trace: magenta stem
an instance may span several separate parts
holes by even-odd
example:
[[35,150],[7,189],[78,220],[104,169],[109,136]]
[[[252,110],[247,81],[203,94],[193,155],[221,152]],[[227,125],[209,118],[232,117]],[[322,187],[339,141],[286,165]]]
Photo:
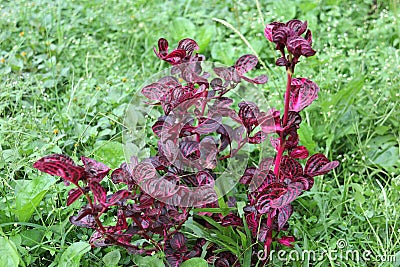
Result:
[[[285,97],[284,113],[283,118],[282,129],[286,126],[288,119],[289,106],[290,98],[290,94],[292,75],[292,73],[288,68],[287,73],[287,81]],[[279,143],[278,152],[275,160],[274,173],[277,178],[279,175],[279,170],[280,164],[283,154],[285,150],[285,141],[286,141],[283,135],[283,133],[281,133],[281,135],[279,139]]]

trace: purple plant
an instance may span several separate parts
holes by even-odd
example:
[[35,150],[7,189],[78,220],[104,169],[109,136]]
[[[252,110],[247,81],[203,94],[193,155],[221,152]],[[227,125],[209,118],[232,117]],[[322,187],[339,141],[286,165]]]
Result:
[[[292,246],[295,237],[278,235],[280,231],[288,230],[288,221],[293,211],[292,202],[305,191],[310,190],[313,185],[315,176],[325,174],[339,165],[337,161],[330,162],[323,154],[316,154],[310,157],[307,149],[299,144],[298,130],[301,123],[300,111],[311,104],[317,97],[319,89],[315,83],[305,78],[291,78],[300,56],[311,56],[316,53],[311,47],[311,31],[307,29],[307,23],[295,19],[284,24],[276,22],[266,25],[265,36],[274,43],[283,56],[276,61],[277,66],[285,66],[287,71],[287,83],[283,116],[275,109],[263,111],[253,102],[244,101],[233,107],[234,100],[225,95],[243,81],[255,84],[267,83],[265,74],[251,79],[245,75],[257,66],[258,58],[252,55],[243,55],[230,67],[216,67],[212,70],[218,77],[214,78],[201,67],[205,57],[193,52],[199,48],[193,39],[182,39],[176,48],[169,52],[168,40],[160,39],[155,54],[161,59],[172,65],[171,74],[141,89],[142,94],[156,105],[160,105],[164,113],[151,127],[157,139],[157,154],[140,162],[133,156],[129,163],[124,163],[109,175],[110,169],[104,164],[82,156],[83,167],[78,165],[66,155],[49,155],[37,161],[33,167],[49,174],[62,177],[67,185],[71,183],[76,187],[68,192],[67,205],[71,204],[83,195],[87,202],[78,213],[69,219],[72,224],[94,230],[89,242],[95,247],[118,245],[125,248],[131,253],[149,255],[157,251],[164,252],[168,266],[179,266],[183,261],[202,255],[205,239],[199,239],[192,245],[180,230],[189,218],[193,207],[218,208],[218,196],[214,188],[218,170],[231,158],[235,157],[245,144],[260,144],[268,139],[277,151],[276,157],[260,159],[258,166],[248,166],[239,182],[248,186],[247,205],[244,210],[244,221],[236,210],[228,214],[199,212],[196,218],[201,220],[202,216],[211,216],[214,221],[222,225],[243,228],[245,221],[253,237],[252,242],[262,241],[266,253],[270,252],[273,240],[285,246]],[[213,244],[207,248],[205,259],[216,266],[239,266],[237,256]],[[113,194],[103,180],[107,175],[118,190]],[[148,241],[136,246],[132,242],[137,235]],[[105,225],[104,220],[108,216],[117,219],[115,225]],[[235,207],[235,199],[231,197],[227,202],[230,207]],[[303,167],[299,161],[309,158]],[[207,227],[214,227],[206,222]]]

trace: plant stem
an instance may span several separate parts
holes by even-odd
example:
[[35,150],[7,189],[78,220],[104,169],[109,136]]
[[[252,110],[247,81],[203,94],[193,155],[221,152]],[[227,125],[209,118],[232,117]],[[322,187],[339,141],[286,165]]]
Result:
[[[290,93],[292,76],[292,72],[289,68],[287,71],[287,82],[285,96],[284,112],[283,117],[282,127],[283,129],[286,125],[288,120],[288,116],[290,99]],[[283,132],[282,130],[279,140],[279,146],[277,155],[275,160],[274,173],[277,178],[279,175],[279,170],[281,159],[285,150],[285,137],[283,136]]]
[[271,250],[272,238],[272,227],[273,221],[271,215],[271,210],[268,214],[267,221],[267,225],[268,231],[266,239],[264,246],[266,248],[265,253],[266,253],[266,257],[267,261],[269,259],[269,255]]

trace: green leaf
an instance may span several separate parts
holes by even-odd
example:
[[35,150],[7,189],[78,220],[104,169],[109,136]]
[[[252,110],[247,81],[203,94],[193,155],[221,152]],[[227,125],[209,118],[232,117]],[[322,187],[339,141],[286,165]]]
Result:
[[[194,38],[194,34],[196,30],[196,28],[194,24],[189,20],[185,18],[179,17],[172,22],[172,29],[174,29],[173,34],[174,39],[178,40],[189,37]],[[171,47],[175,47],[175,45],[170,43]]]
[[80,261],[82,256],[89,251],[90,251],[90,244],[89,244],[85,242],[76,242],[72,244],[64,251],[64,252],[61,257],[59,262],[58,267],[79,267],[80,265]]
[[208,265],[207,261],[201,258],[195,257],[197,258],[192,258],[186,261],[181,264],[181,267],[207,267]]
[[120,252],[117,248],[116,250],[111,251],[106,254],[102,259],[106,266],[109,267],[113,266],[117,266],[121,258]]
[[164,267],[165,265],[163,261],[155,255],[153,256],[149,256],[143,257],[139,255],[134,255],[133,258],[133,260],[138,267]]
[[312,155],[315,153],[314,149],[316,146],[316,144],[313,139],[314,133],[313,128],[308,125],[304,123],[303,123],[298,131],[300,141],[301,145],[305,146],[308,150],[310,155]]
[[117,142],[111,141],[112,142],[105,141],[103,142],[97,142],[94,154],[95,155],[95,159],[104,163],[111,168],[117,168],[121,163],[125,161],[124,153],[122,144]]
[[46,175],[42,175],[36,177],[31,180],[20,180],[16,181],[16,185],[15,190],[16,200],[14,213],[20,221],[24,222],[28,221],[41,201],[45,195],[49,187],[55,183],[56,178]]
[[0,237],[0,262],[2,267],[18,267],[20,259],[17,249],[14,243],[10,240],[6,238]]
[[237,58],[235,57],[233,48],[230,44],[224,43],[218,43],[212,47],[211,54],[212,58],[219,61],[224,64],[230,66],[234,64]]

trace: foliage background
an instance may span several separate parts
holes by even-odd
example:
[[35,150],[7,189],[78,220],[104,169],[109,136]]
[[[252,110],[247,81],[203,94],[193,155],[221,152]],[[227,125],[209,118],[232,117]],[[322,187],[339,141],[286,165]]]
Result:
[[336,249],[338,239],[345,239],[349,250],[372,251],[373,255],[397,255],[397,262],[385,262],[379,259],[365,263],[328,258],[316,263],[296,261],[276,263],[272,266],[369,266],[400,266],[399,196],[400,184],[400,133],[399,129],[400,67],[399,53],[400,43],[399,4],[395,1],[350,1],[330,0],[260,1],[260,11],[255,1],[164,1],[58,1],[45,0],[31,1],[0,1],[0,261],[3,266],[62,266],[67,263],[72,266],[131,266],[141,260],[116,249],[89,249],[86,243],[90,234],[69,224],[68,218],[80,204],[65,207],[67,188],[52,178],[34,171],[32,165],[38,158],[51,153],[66,153],[77,159],[82,155],[97,158],[115,169],[123,160],[121,131],[124,111],[132,95],[149,77],[167,66],[155,57],[152,50],[159,37],[163,37],[175,43],[185,36],[196,39],[206,57],[230,66],[240,55],[253,52],[234,31],[213,19],[223,19],[244,35],[268,67],[258,72],[268,74],[270,82],[260,88],[270,100],[270,104],[279,106],[285,85],[283,69],[273,66],[277,53],[262,35],[265,23],[277,20],[284,21],[294,18],[307,20],[312,31],[317,55],[303,60],[296,71],[297,76],[304,76],[318,83],[322,91],[317,102],[305,112],[305,120],[300,131],[303,144],[341,161],[341,166],[332,174],[317,179],[314,188],[297,201],[297,211],[291,219],[291,232],[297,237],[296,250]]

